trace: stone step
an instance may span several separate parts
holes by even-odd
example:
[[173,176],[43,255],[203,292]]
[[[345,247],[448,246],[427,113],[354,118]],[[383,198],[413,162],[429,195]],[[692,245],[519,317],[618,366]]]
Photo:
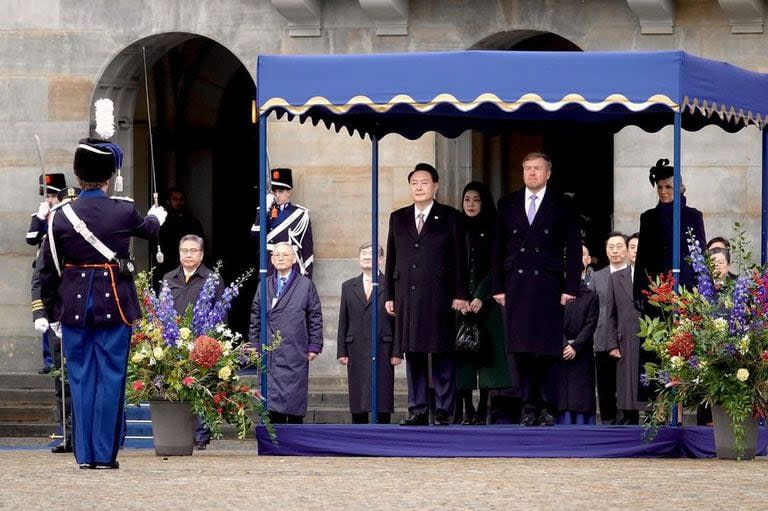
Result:
[[57,432],[59,427],[56,423],[50,422],[24,422],[0,421],[0,437],[49,437]]
[[55,408],[51,406],[20,405],[18,406],[0,406],[0,422],[4,421],[13,422],[38,422],[49,423],[55,421]]
[[21,388],[0,388],[0,406],[23,405],[55,405],[55,393],[53,388],[47,389]]
[[53,390],[54,386],[54,378],[47,374],[25,373],[0,373],[0,395],[6,388],[27,389],[49,389]]

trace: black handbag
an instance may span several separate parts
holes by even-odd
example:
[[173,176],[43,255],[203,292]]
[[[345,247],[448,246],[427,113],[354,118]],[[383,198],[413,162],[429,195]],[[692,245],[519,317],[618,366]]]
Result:
[[457,352],[466,353],[479,353],[480,349],[480,334],[478,326],[474,321],[461,320],[456,337],[455,346]]

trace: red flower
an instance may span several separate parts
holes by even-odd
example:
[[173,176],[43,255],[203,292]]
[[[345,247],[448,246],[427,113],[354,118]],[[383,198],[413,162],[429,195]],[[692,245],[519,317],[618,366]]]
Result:
[[667,350],[670,356],[678,356],[684,359],[688,359],[692,355],[695,345],[693,338],[693,334],[689,332],[681,332],[670,339],[670,340],[667,346]]
[[141,380],[137,380],[132,383],[133,390],[138,392],[143,391],[145,387],[145,383]]
[[765,361],[768,361],[768,351],[765,351],[761,353],[761,359]]
[[137,332],[132,336],[131,341],[131,347],[134,347],[140,343],[148,339],[148,337],[145,333],[141,332]]
[[215,365],[220,359],[223,353],[222,347],[219,341],[205,335],[196,338],[190,356],[191,361],[204,368],[209,369]]
[[666,274],[661,274],[655,282],[651,281],[650,291],[643,290],[643,294],[647,297],[649,301],[656,302],[660,304],[675,304],[678,298],[674,291],[674,279],[671,272],[667,272]]
[[183,378],[182,382],[184,386],[189,387],[191,387],[195,382],[196,381],[194,377],[189,376],[184,378]]
[[216,408],[218,409],[216,410],[219,415],[222,415],[224,411],[223,408],[219,407],[220,408]]

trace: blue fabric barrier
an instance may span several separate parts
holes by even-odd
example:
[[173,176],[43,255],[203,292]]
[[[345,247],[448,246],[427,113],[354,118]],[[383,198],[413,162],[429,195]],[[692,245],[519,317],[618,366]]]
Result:
[[[699,458],[714,457],[713,428],[701,427],[677,428],[662,428],[651,443],[644,440],[644,429],[639,426],[572,426],[538,427],[502,426],[403,427],[392,425],[277,425],[277,445],[272,444],[264,426],[258,426],[256,432],[260,455],[426,457],[510,457],[543,458],[688,457]],[[758,452],[764,455],[768,442],[768,429],[761,427],[758,443]]]

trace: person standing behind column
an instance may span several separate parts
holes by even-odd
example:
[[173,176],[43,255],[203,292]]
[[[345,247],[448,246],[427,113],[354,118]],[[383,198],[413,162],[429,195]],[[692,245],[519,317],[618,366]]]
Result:
[[[342,285],[337,341],[337,361],[347,368],[349,403],[353,423],[358,424],[368,423],[371,409],[371,331],[372,309],[372,263],[374,250],[370,241],[359,248],[359,262],[364,273],[346,281]],[[386,282],[383,273],[379,272],[378,284],[377,377],[377,423],[388,424],[394,411],[394,366],[401,363],[402,353],[393,353],[392,318],[385,312]],[[379,269],[384,266],[384,250],[379,246]]]
[[119,467],[116,460],[123,418],[125,383],[132,325],[141,315],[133,277],[129,251],[131,236],[150,238],[156,236],[167,214],[163,207],[151,207],[146,218],[138,213],[131,199],[106,195],[110,177],[122,164],[122,151],[116,144],[94,139],[84,139],[77,147],[74,158],[74,171],[79,180],[82,191],[77,200],[60,208],[49,221],[48,235],[43,246],[44,263],[40,273],[41,293],[49,317],[61,323],[62,337],[72,398],[74,454],[81,469],[115,469]]
[[447,425],[454,408],[454,375],[455,311],[464,311],[468,306],[466,284],[466,270],[460,214],[456,209],[439,203],[435,199],[439,177],[434,167],[425,163],[418,163],[407,177],[414,204],[397,210],[390,214],[386,263],[387,297],[385,305],[388,314],[395,316],[395,338],[394,353],[405,353],[408,385],[409,416],[399,423],[403,426],[428,425],[428,407],[429,355],[431,354],[431,375],[435,393],[435,425]]
[[[267,250],[271,251],[278,242],[288,242],[294,249],[299,272],[311,279],[313,271],[313,238],[309,212],[305,207],[290,203],[293,190],[292,170],[288,168],[276,168],[271,170],[271,177],[272,193],[267,195],[267,234],[266,238]],[[256,219],[251,229],[251,233],[254,238],[258,238],[260,230],[260,214],[257,207]],[[274,267],[270,259],[268,263],[268,275],[274,274]]]
[[[265,340],[269,343],[274,335],[279,332],[282,340],[278,348],[267,354],[267,401],[270,419],[275,424],[285,423],[298,424],[302,423],[307,410],[309,362],[315,360],[323,348],[323,325],[321,305],[314,283],[294,269],[296,258],[293,248],[288,242],[280,242],[274,247],[271,257],[276,272],[267,278],[267,335]],[[252,304],[249,340],[258,348],[261,340],[261,285],[259,285]]]
[[593,273],[589,286],[596,292],[599,300],[599,317],[594,336],[595,368],[601,424],[615,424],[617,411],[616,381],[617,367],[617,361],[621,356],[618,340],[616,309],[614,299],[614,292],[611,275],[615,272],[626,267],[627,250],[624,235],[618,232],[613,232],[608,235],[605,245],[605,250],[609,261],[609,265]]
[[508,348],[515,356],[519,373],[523,405],[521,424],[528,426],[540,425],[554,425],[558,402],[557,392],[559,383],[558,370],[562,353],[564,305],[576,297],[580,285],[582,269],[582,247],[576,213],[567,197],[547,188],[547,184],[552,172],[551,160],[545,153],[536,152],[526,155],[522,163],[525,187],[499,200],[496,234],[491,270],[493,296],[498,303],[506,307]]

